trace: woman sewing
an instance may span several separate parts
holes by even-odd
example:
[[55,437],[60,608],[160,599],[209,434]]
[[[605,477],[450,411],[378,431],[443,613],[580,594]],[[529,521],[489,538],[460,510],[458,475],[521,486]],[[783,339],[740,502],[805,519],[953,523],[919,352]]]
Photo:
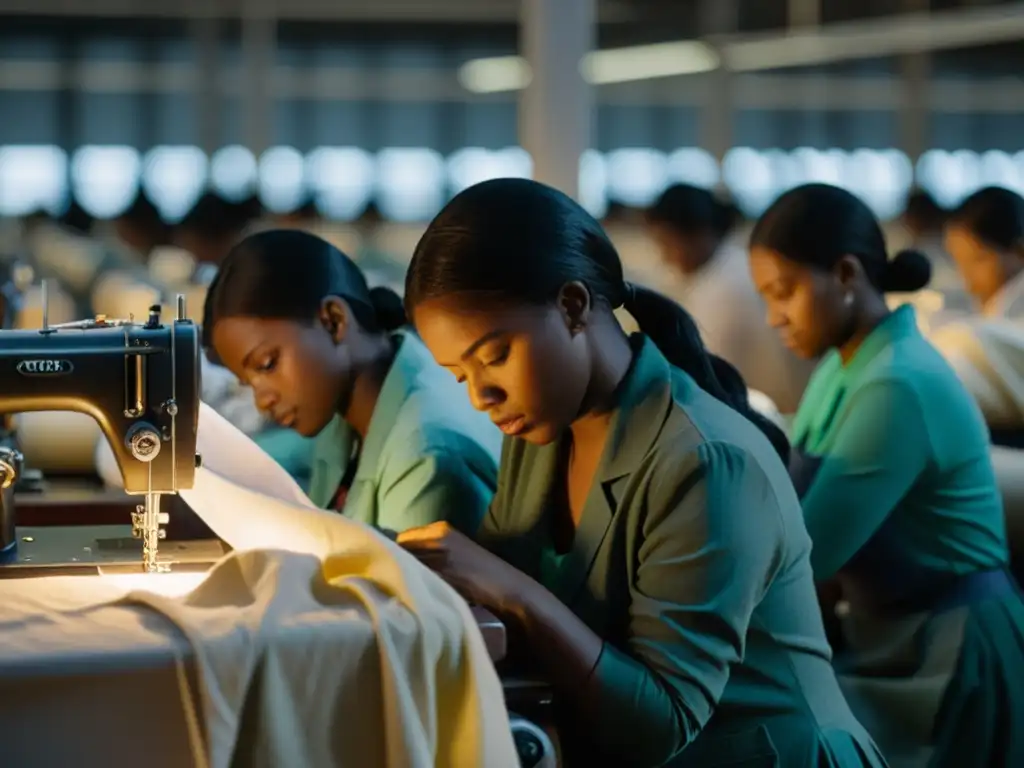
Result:
[[[504,179],[478,184],[457,195],[431,223],[415,251],[406,282],[406,308],[434,358],[467,386],[471,401],[506,433],[498,491],[475,542],[442,523],[406,532],[398,541],[467,596],[506,617],[555,688],[567,765],[662,766],[680,756],[686,766],[883,766],[883,759],[846,705],[834,675],[813,588],[809,549],[799,504],[780,457],[789,447],[781,433],[750,409],[739,374],[707,354],[691,319],[678,305],[655,293],[626,284],[617,254],[598,223],[570,198],[532,180]],[[624,305],[644,332],[628,338],[614,318],[613,310]]]
[[953,212],[947,225],[945,242],[971,294],[986,317],[1019,321],[1024,319],[1024,198],[1010,190],[997,187],[987,187],[972,194]]
[[297,230],[271,230],[245,238],[226,257],[208,295],[203,333],[222,363],[253,389],[258,406],[283,426],[316,438],[309,498],[320,506],[337,509],[352,518],[394,533],[444,519],[461,530],[475,531],[494,493],[501,434],[469,405],[460,387],[434,362],[415,334],[402,330],[406,320],[399,297],[385,288],[369,289],[359,268],[339,250],[314,235]]
[[988,434],[977,407],[947,363],[919,332],[911,306],[889,312],[883,294],[887,291],[911,292],[927,284],[930,265],[917,252],[903,252],[889,261],[880,227],[868,207],[847,191],[816,183],[787,192],[762,216],[752,232],[750,264],[753,278],[768,306],[768,319],[792,349],[808,358],[824,355],[808,387],[791,430],[794,453],[791,469],[813,545],[811,561],[818,583],[837,582],[850,611],[841,625],[849,657],[837,663],[848,699],[893,766],[1024,766],[1024,701],[1006,681],[1024,679],[1024,603],[1006,571],[1008,558],[1001,501],[989,454]]

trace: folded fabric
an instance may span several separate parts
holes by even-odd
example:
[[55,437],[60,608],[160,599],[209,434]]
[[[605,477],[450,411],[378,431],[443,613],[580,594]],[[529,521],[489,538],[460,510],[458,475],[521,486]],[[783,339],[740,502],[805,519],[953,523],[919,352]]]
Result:
[[[102,697],[110,668],[134,664],[161,664],[174,670],[172,689],[150,692],[165,708],[169,699],[178,705],[178,743],[187,740],[187,753],[157,764],[199,768],[321,766],[425,767],[519,766],[500,683],[469,607],[450,587],[387,538],[339,515],[315,508],[285,471],[212,409],[202,406],[199,441],[205,460],[184,500],[236,551],[217,564],[199,586],[177,597],[155,588],[166,576],[148,576],[154,588],[130,589],[107,578],[35,579],[5,583],[5,599],[0,606],[0,679],[9,681],[60,668],[77,677],[94,675],[92,700],[98,710],[119,705]],[[151,712],[126,710],[117,719],[128,734],[142,718],[152,729]],[[49,719],[76,715],[59,711],[59,685],[40,707]],[[0,725],[5,751],[20,737]],[[145,741],[138,747],[159,753],[161,745]],[[104,765],[128,765],[106,755]],[[188,655],[197,674],[188,675]],[[78,738],[101,737],[83,730]]]

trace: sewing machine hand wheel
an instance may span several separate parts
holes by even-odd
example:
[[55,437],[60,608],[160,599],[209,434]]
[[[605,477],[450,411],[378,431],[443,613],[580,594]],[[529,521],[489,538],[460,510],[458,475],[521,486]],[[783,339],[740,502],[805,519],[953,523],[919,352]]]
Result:
[[12,448],[0,446],[0,490],[6,489],[13,485],[19,476],[23,465],[23,457],[20,452]]

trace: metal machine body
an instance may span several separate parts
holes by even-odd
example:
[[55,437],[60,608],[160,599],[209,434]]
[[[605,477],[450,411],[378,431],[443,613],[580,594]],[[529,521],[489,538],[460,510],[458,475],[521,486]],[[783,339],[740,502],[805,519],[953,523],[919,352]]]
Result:
[[196,445],[200,399],[200,340],[198,326],[185,316],[184,300],[179,297],[177,317],[168,322],[161,319],[159,306],[152,307],[146,323],[97,319],[51,327],[47,326],[44,295],[44,328],[37,330],[0,330],[0,413],[67,410],[81,412],[95,419],[109,442],[122,473],[126,493],[146,496],[133,517],[133,532],[143,543],[143,570],[162,571],[156,555],[167,517],[159,512],[159,496],[192,487],[198,460]]

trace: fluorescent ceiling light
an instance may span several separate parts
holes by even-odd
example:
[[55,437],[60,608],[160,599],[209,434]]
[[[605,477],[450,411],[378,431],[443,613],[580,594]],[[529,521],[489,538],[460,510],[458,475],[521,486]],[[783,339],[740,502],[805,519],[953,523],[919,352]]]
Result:
[[[612,84],[708,72],[723,66],[734,72],[755,72],[805,66],[815,66],[838,61],[882,57],[915,52],[951,49],[1019,40],[1024,34],[1024,3],[1017,2],[992,8],[903,14],[883,18],[831,24],[811,30],[738,37],[720,41],[721,55],[705,42],[690,40],[595,51],[584,57],[580,67],[586,80],[594,84]],[[460,69],[459,79],[467,90],[478,93],[516,91],[529,85],[531,71],[526,61],[517,55],[469,61]]]
[[[596,85],[613,84],[700,73],[715,70],[720,64],[719,57],[711,46],[699,41],[679,41],[596,51],[586,55],[581,62],[581,72],[585,80]],[[466,63],[459,70],[459,80],[467,90],[477,93],[491,93],[515,91],[525,88],[532,78],[529,64],[520,56],[505,56],[473,60]]]
[[581,67],[584,77],[593,84],[611,84],[701,73],[716,70],[720,64],[719,57],[711,46],[699,41],[679,41],[596,51],[589,54],[584,58]]
[[459,79],[464,88],[475,93],[495,93],[521,90],[527,86],[531,79],[530,67],[521,56],[504,56],[472,60],[461,66],[458,73]]

